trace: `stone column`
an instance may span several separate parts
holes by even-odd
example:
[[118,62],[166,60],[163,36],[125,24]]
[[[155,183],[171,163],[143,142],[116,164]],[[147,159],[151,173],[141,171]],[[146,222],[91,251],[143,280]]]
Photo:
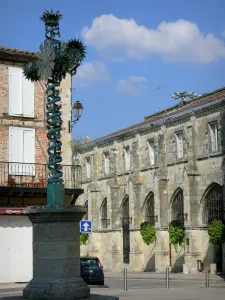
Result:
[[82,206],[43,206],[39,207],[28,207],[25,212],[33,224],[33,278],[28,284],[23,293],[23,297],[27,299],[50,300],[64,299],[68,300],[81,299],[90,296],[90,289],[80,276],[80,258],[79,223],[83,216],[86,212],[86,208]]

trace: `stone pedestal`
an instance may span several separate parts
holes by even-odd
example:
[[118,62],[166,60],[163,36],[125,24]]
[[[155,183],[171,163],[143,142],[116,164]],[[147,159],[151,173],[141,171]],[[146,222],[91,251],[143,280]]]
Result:
[[90,289],[80,276],[80,240],[79,223],[83,216],[86,212],[86,208],[82,206],[65,206],[53,206],[31,207],[27,208],[25,212],[33,224],[33,278],[28,284],[23,293],[23,297],[27,299],[38,300],[62,300],[64,299],[69,300],[82,299],[90,296]]

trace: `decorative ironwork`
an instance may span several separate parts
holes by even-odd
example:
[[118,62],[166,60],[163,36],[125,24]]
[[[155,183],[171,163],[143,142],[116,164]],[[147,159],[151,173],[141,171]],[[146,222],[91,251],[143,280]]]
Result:
[[[61,193],[61,197],[59,197],[59,192],[63,186],[63,176],[61,150],[62,143],[61,140],[62,121],[61,116],[61,106],[60,87],[62,79],[66,77],[67,71],[74,75],[81,62],[85,58],[86,52],[85,47],[81,41],[77,39],[70,40],[66,43],[59,40],[60,35],[59,26],[59,20],[63,18],[61,14],[58,10],[55,14],[52,10],[50,11],[45,11],[40,18],[45,24],[45,40],[43,44],[40,48],[40,52],[38,55],[38,61],[29,63],[24,66],[24,74],[27,79],[32,81],[43,80],[43,79],[47,81],[47,87],[46,91],[47,97],[46,112],[47,124],[48,150],[47,150],[49,157],[48,168],[49,172],[48,183],[48,187],[49,191],[48,196],[48,204],[64,204],[63,193]],[[55,186],[61,183],[61,187],[57,187]]]
[[132,224],[132,217],[126,217],[128,218],[124,217],[122,220],[122,225],[125,226],[130,226],[128,225]]
[[157,223],[158,221],[158,216],[156,215],[157,216],[152,215],[154,216],[147,216],[147,220],[146,220],[150,225],[154,226],[156,221]]
[[[48,169],[47,164],[16,163],[18,162],[0,162],[0,186],[22,187],[39,188],[47,187]],[[66,188],[72,189],[75,188],[81,188],[81,165],[62,165],[64,183]]]
[[223,203],[223,193],[222,188],[220,185],[216,184],[210,188],[208,192],[205,197],[204,201],[203,216],[203,223],[206,224],[207,224],[212,220],[216,218],[219,219],[224,220],[225,215]]
[[184,220],[182,221],[187,220],[188,214],[186,213],[182,214],[178,214],[177,217],[178,221],[179,220],[183,219]]
[[102,228],[106,229],[106,227],[107,229],[110,224],[110,219],[101,219],[101,224]]
[[183,190],[181,189],[179,189],[177,193],[176,193],[174,198],[172,202],[172,219],[171,221],[177,220],[181,222],[182,224],[184,221],[184,215],[185,217],[184,210],[184,205]]

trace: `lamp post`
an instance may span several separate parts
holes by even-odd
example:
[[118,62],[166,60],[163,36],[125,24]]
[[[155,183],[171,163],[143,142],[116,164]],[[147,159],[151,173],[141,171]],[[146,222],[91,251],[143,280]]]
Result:
[[[62,17],[61,12],[45,11],[40,18],[45,24],[45,41],[40,47],[40,51],[38,54],[38,61],[27,63],[24,67],[24,74],[27,79],[33,81],[45,80],[47,82],[46,87],[47,100],[46,109],[47,129],[48,147],[47,151],[49,159],[48,164],[49,175],[47,183],[47,204],[51,206],[54,205],[64,205],[64,183],[63,179],[61,149],[62,144],[61,139],[61,133],[63,120],[61,118],[60,89],[61,81],[65,78],[67,73],[70,72],[71,76],[76,74],[76,71],[86,54],[86,48],[80,40],[76,39],[72,39],[67,42],[63,42],[59,40],[60,34],[59,25],[59,21]],[[79,108],[75,108],[77,117],[81,115],[82,104]]]
[[76,101],[73,106],[72,109],[73,114],[74,116],[74,120],[69,121],[68,128],[69,126],[69,133],[71,132],[73,127],[76,123],[81,118],[83,110],[83,105],[79,102],[81,101]]

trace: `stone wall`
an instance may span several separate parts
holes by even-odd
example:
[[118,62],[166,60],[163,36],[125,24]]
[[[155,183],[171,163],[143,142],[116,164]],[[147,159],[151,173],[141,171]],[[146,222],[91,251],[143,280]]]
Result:
[[[207,189],[214,185],[223,186],[223,171],[224,148],[221,134],[223,127],[223,120],[224,102],[217,104],[213,103],[194,112],[174,117],[158,125],[150,126],[138,132],[133,131],[126,134],[118,134],[117,138],[105,140],[100,142],[96,141],[94,146],[86,146],[80,159],[84,167],[85,157],[91,157],[93,170],[91,179],[87,180],[83,169],[83,181],[84,195],[78,199],[81,205],[88,199],[88,217],[93,223],[93,230],[87,246],[82,246],[81,250],[84,255],[88,253],[98,255],[107,269],[115,267],[120,268],[124,267],[123,256],[122,206],[125,198],[129,196],[129,216],[133,221],[129,224],[130,238],[130,262],[128,266],[131,270],[162,271],[169,265],[171,255],[172,271],[182,271],[183,263],[189,263],[191,272],[195,272],[197,268],[197,259],[202,260],[206,266],[214,262],[214,247],[208,242],[207,224],[203,224],[202,217],[203,213],[204,199]],[[168,227],[172,219],[172,202],[178,191],[183,191],[184,207],[184,224],[186,229],[184,243],[176,252],[172,245],[170,254]],[[143,243],[140,233],[140,223],[144,221],[145,202],[149,193],[154,193],[154,216],[158,216],[156,222],[157,234],[156,243],[148,246]],[[219,147],[218,151],[213,153],[210,148],[209,123],[213,121],[218,123],[219,134],[218,139]],[[182,158],[177,158],[175,132],[183,131],[184,145],[184,154]],[[154,140],[157,151],[155,165],[151,167],[147,145],[148,140]],[[124,171],[124,155],[123,148],[130,146],[132,159],[130,172]],[[101,207],[104,199],[107,199],[107,218],[111,221],[107,229],[103,229],[101,225],[102,214]],[[110,152],[110,172],[106,177],[104,173],[103,158],[104,152]],[[225,96],[224,90],[217,95],[219,99]]]

